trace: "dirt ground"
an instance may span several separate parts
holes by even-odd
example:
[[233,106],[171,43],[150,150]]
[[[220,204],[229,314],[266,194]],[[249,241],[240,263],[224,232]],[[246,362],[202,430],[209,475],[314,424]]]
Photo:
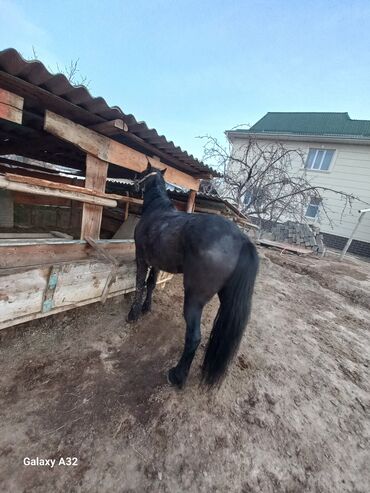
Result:
[[[333,255],[330,259],[303,258],[261,249],[261,267],[255,294],[252,318],[238,356],[219,392],[205,393],[198,387],[201,357],[218,304],[216,298],[205,309],[202,324],[204,337],[185,390],[177,392],[166,383],[165,372],[179,357],[184,336],[182,279],[179,275],[155,294],[153,311],[134,325],[124,323],[131,297],[111,299],[104,305],[96,304],[3,331],[1,335],[0,392],[0,491],[5,492],[238,492],[370,492],[370,486],[370,294],[370,264],[356,260],[339,263]],[[22,465],[24,457],[57,459],[54,468]],[[60,458],[77,457],[78,466],[57,465]]]

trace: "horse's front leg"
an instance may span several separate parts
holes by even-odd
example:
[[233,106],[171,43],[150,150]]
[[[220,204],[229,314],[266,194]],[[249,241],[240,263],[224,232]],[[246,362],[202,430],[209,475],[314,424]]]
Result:
[[153,291],[155,288],[158,276],[159,270],[153,267],[152,266],[146,283],[147,292],[146,297],[146,298],[142,307],[142,313],[146,313],[150,311],[151,310],[152,296]]
[[141,313],[142,309],[145,286],[145,282],[148,270],[148,266],[145,261],[143,257],[137,251],[136,262],[137,267],[136,278],[136,289],[135,293],[134,300],[129,313],[127,317],[127,322],[132,322],[136,321],[139,317]]

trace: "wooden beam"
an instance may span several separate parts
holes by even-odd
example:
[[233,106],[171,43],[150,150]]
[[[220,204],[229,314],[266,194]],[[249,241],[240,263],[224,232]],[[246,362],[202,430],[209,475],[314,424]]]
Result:
[[[0,269],[31,267],[76,261],[85,261],[98,256],[93,250],[85,241],[64,241],[52,239],[48,243],[32,244],[31,240],[29,244],[11,245],[1,244]],[[135,246],[134,241],[126,240],[116,241],[104,240],[100,240],[96,243],[109,253],[117,257],[123,261],[130,261],[135,259]]]
[[50,206],[54,206],[71,207],[71,200],[58,197],[52,197],[37,195],[32,195],[29,193],[17,192],[13,192],[14,203],[19,204],[36,206],[45,205]]
[[[74,148],[75,153],[72,156],[71,149],[67,151],[61,147],[52,150],[51,146],[44,150],[43,151],[42,143],[39,147],[35,147],[33,143],[27,147],[27,141],[23,140],[21,145],[12,145],[6,146],[9,150],[8,154],[19,154],[21,149],[21,153],[25,158],[34,160],[43,161],[52,165],[62,166],[68,163],[68,167],[70,170],[60,171],[62,172],[69,173],[76,176],[84,176],[85,160],[85,155]],[[80,153],[81,157],[78,157]]]
[[143,199],[138,199],[133,197],[125,196],[119,196],[119,200],[118,198],[117,201],[128,204],[133,204],[142,205],[143,203]]
[[21,124],[22,122],[22,111],[18,109],[0,102],[0,119],[6,120],[14,123]]
[[63,243],[67,240],[65,238],[61,238],[52,237],[48,238],[35,238],[31,239],[23,238],[18,238],[0,239],[1,248],[5,245],[13,245],[28,244],[32,242],[36,244],[46,244],[52,240],[53,241],[57,243]]
[[256,243],[261,245],[264,246],[278,248],[276,249],[290,251],[296,253],[300,255],[306,255],[313,254],[313,250],[293,244],[276,242],[277,241],[262,239],[256,239]]
[[[105,189],[108,167],[108,163],[104,162],[97,158],[87,154],[86,161],[86,177],[85,182],[87,187],[91,189],[96,193],[105,193]],[[92,239],[99,239],[101,226],[103,208],[102,206],[89,204],[85,203],[83,206],[81,233],[81,239],[85,239],[88,237]]]
[[92,125],[88,127],[90,129],[108,136],[112,135],[116,135],[128,131],[128,125],[121,119],[116,119],[114,120],[101,122],[97,124]]
[[[88,126],[98,123],[105,123],[105,121],[101,116],[94,114],[87,110],[51,92],[40,87],[35,92],[35,86],[24,80],[0,70],[0,86],[16,92],[27,100],[29,106],[37,108],[46,108],[67,118],[77,121],[81,124]],[[180,159],[176,158],[173,151],[167,153],[148,143],[131,132],[138,130],[142,130],[143,124],[138,123],[129,125],[129,132],[124,134],[132,141],[138,144],[142,150],[147,151],[152,154],[158,154],[165,162],[168,161],[181,168],[185,164]],[[211,176],[210,174],[206,172],[199,172],[199,178],[206,178]],[[54,157],[51,153],[48,157],[49,162]],[[41,156],[31,155],[28,157],[39,158]],[[180,153],[175,153],[181,157]],[[6,153],[12,153],[13,151]]]
[[[50,173],[45,170],[37,169],[39,170],[29,169],[27,165],[21,166],[23,165],[18,166],[16,161],[13,161],[14,164],[3,164],[1,157],[0,159],[0,173],[6,174],[7,173],[25,176],[33,177],[35,178],[49,180],[53,182],[67,183],[71,184],[75,183],[75,179],[53,173]],[[79,182],[82,186],[84,184],[84,180],[79,180],[78,184]]]
[[[41,205],[64,206],[71,207],[71,200],[58,197],[49,197],[19,192],[13,192],[14,203],[33,205]],[[46,173],[42,171],[35,171],[31,169],[15,166],[2,165],[0,161],[0,172],[5,174],[11,170],[12,172],[16,171],[17,175],[27,176],[36,178],[47,179],[51,178],[60,180],[63,183],[73,183],[75,179],[49,173]],[[84,180],[80,180],[81,186],[84,182]],[[17,163],[17,160],[12,162]]]
[[252,229],[257,230],[261,229],[256,225],[240,217],[236,216],[234,216],[234,218],[231,217],[234,221],[245,227]]
[[18,96],[18,95],[0,88],[0,102],[21,110],[23,110],[24,100],[21,96]]
[[[146,141],[142,138],[136,135],[129,131],[130,132],[120,133],[127,139],[146,151],[154,157],[158,156],[159,159],[163,159],[164,164],[168,159],[172,163],[179,166],[180,170],[186,163],[173,155],[173,151],[169,151],[169,153],[167,153],[163,150]],[[205,171],[199,171],[196,178],[209,179],[213,176],[209,172]]]
[[194,210],[195,206],[196,192],[192,190],[193,191],[190,191],[188,198],[186,212],[188,213],[192,213]]
[[69,239],[73,240],[73,236],[70,235],[66,233],[58,231],[50,231],[50,233],[54,235],[56,237],[67,239]]
[[[60,190],[73,192],[84,193],[94,196],[108,199],[117,200],[121,198],[121,195],[109,194],[105,194],[104,192],[96,190],[90,187],[81,187],[64,182],[51,181],[34,177],[27,176],[10,173],[5,173],[5,176],[9,181],[23,183]],[[82,185],[86,181],[81,180]]]
[[52,238],[53,239],[58,238],[69,239],[73,239],[73,237],[65,233],[57,231],[51,231],[48,233],[24,233],[16,232],[6,233],[0,232],[0,241],[6,239],[17,240],[44,239],[48,239]]
[[0,232],[0,240],[7,239],[31,239],[52,238],[55,236],[51,233],[18,233],[20,232],[4,233]]
[[4,119],[18,124],[22,124],[23,105],[24,101],[22,97],[0,88],[0,119]]
[[[44,173],[50,176],[46,178],[52,178],[50,175],[58,176],[58,180],[67,183],[74,181],[77,177],[81,177],[81,170],[65,166],[51,164],[47,162],[43,162],[22,156],[22,157],[10,154],[10,157],[5,158],[4,156],[0,156],[0,166],[4,167],[9,164],[7,171],[10,171],[9,166],[17,168],[17,174],[28,174],[26,173],[20,173],[19,170],[22,169],[35,172],[40,174],[28,176],[36,176],[41,178],[45,178],[41,175]],[[64,176],[62,181],[61,172],[75,176],[72,179]],[[22,148],[21,145],[18,149]]]
[[80,123],[89,125],[104,120],[104,119],[77,105],[39,86],[35,88],[35,85],[16,76],[13,76],[0,69],[0,87],[16,93],[23,97],[27,102],[29,107],[42,109],[47,108],[58,113],[62,111],[67,118],[77,119]]
[[6,189],[19,192],[49,196],[59,197],[74,200],[85,203],[102,206],[111,207],[117,207],[117,201],[109,198],[104,198],[87,193],[58,190],[52,188],[33,185],[30,184],[13,182],[8,180],[4,177],[0,175],[0,189]]
[[[65,183],[65,177],[60,177],[64,182],[59,182],[36,178],[35,176],[21,175],[10,173],[5,173],[5,178],[12,182],[23,183],[40,187],[49,188],[57,190],[87,194],[98,197],[128,204],[133,204],[142,205],[144,200],[123,195],[113,194],[107,194],[102,191],[95,190],[90,187],[80,187],[69,183]],[[85,180],[79,180],[80,184],[85,183]],[[101,161],[97,159],[96,161],[99,161],[99,166],[101,165]],[[95,159],[90,156],[89,163],[91,159]],[[72,179],[66,179],[72,182]],[[30,204],[30,201],[26,202]]]
[[146,169],[148,161],[154,166],[160,169],[167,169],[166,174],[166,180],[172,183],[194,190],[199,190],[199,180],[185,173],[163,163],[129,147],[106,137],[47,110],[45,114],[44,130],[62,139],[75,145],[85,152],[102,160],[140,173]]

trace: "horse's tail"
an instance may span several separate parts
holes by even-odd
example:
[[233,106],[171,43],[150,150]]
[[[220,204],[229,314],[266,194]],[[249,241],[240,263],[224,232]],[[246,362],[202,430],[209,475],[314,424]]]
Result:
[[210,387],[220,383],[225,375],[228,366],[238,348],[250,314],[252,297],[255,280],[258,269],[258,255],[255,246],[247,240],[243,245],[240,252],[237,264],[233,273],[225,285],[219,293],[220,301],[220,306],[214,322],[208,343],[202,367],[202,382]]

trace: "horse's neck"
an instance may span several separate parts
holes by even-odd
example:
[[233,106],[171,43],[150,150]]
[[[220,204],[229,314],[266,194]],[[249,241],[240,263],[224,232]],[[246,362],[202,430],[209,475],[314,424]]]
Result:
[[143,209],[143,213],[157,209],[168,209],[173,208],[173,205],[167,194],[165,189],[157,185],[154,185],[145,191],[144,196]]

